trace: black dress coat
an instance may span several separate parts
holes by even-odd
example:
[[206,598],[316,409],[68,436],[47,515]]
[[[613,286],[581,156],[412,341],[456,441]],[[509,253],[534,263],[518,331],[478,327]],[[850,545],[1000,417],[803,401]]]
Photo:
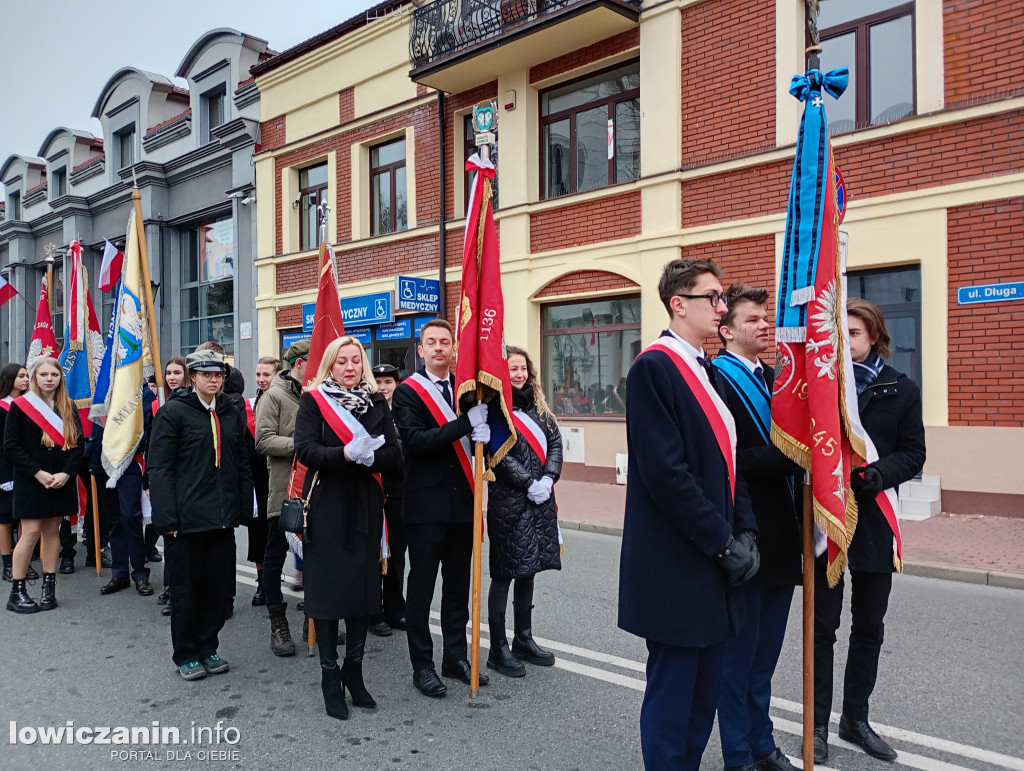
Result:
[[[461,437],[470,435],[472,428],[468,415],[464,414],[443,426],[439,426],[420,397],[406,381],[395,389],[392,401],[394,419],[402,438],[402,446],[405,457],[405,479],[404,522],[406,526],[422,524],[471,524],[473,520],[473,491],[452,444]],[[450,391],[455,394],[454,377],[449,374]],[[418,372],[425,376],[425,369],[421,368]]]
[[741,627],[745,618],[742,587],[730,587],[716,557],[734,533],[757,529],[742,475],[736,479],[735,503],[731,495],[728,468],[699,402],[665,352],[652,350],[636,358],[627,377],[627,419],[628,477],[620,569],[618,626],[626,631],[663,644],[684,647],[705,647],[724,641]]
[[[344,454],[344,444],[327,423],[311,393],[300,396],[294,439],[297,459],[308,467],[302,495],[310,497],[306,537],[303,542],[303,569],[305,613],[311,618],[325,620],[370,616],[381,612],[381,579],[380,550],[384,513],[384,494],[373,474],[393,471],[401,467],[402,455],[394,425],[388,413],[386,399],[380,394],[372,394],[370,407],[358,420],[371,436],[385,436],[385,444],[376,450],[372,466],[368,467],[347,459]],[[315,474],[316,486],[310,494]]]
[[[875,445],[880,459],[871,465],[880,472],[885,489],[894,488],[916,476],[922,470],[926,456],[921,389],[912,379],[885,364],[874,382],[859,395],[858,402],[862,424]],[[874,498],[857,495],[858,523],[848,552],[850,569],[865,572],[891,572],[895,570],[893,562],[893,534]]]
[[542,465],[540,459],[523,436],[519,436],[515,444],[493,470],[496,481],[488,483],[487,532],[490,543],[489,556],[491,579],[516,579],[529,577],[545,570],[561,570],[560,547],[558,540],[557,508],[554,491],[545,503],[535,504],[526,495],[532,483],[544,476],[550,477],[554,483],[559,479],[562,463],[562,445],[560,432],[554,418],[547,414],[539,415],[531,393],[513,389],[513,404],[543,428],[547,441],[547,461]]
[[[83,463],[85,439],[77,409],[73,411],[77,446],[67,451],[57,447],[46,447],[41,444],[43,432],[16,404],[12,404],[6,420],[4,432],[4,455],[14,469],[13,515],[15,519],[39,519],[70,516],[78,512],[79,504],[76,478]],[[40,470],[53,474],[62,472],[70,475],[67,482],[59,489],[47,489],[33,477]]]
[[222,530],[237,527],[242,516],[252,516],[253,487],[245,443],[246,424],[234,404],[218,396],[214,407],[220,424],[221,454],[220,467],[215,465],[216,456],[209,411],[194,391],[179,388],[157,412],[153,420],[147,464],[153,510],[153,523],[160,534],[175,532],[186,534]]
[[[748,582],[747,586],[765,588],[798,585],[802,583],[802,529],[795,496],[801,493],[803,470],[776,447],[765,441],[755,421],[738,392],[726,378],[719,377],[722,392],[735,420],[737,433],[737,469],[744,479],[758,527],[757,544],[760,556],[760,567],[756,575]],[[772,393],[774,377],[773,371],[761,365],[768,392]],[[718,356],[730,355],[723,349]]]
[[[7,459],[2,447],[2,441],[10,404],[7,409],[0,407],[0,483],[5,483],[13,481],[13,467]],[[13,492],[0,490],[0,523],[8,523],[12,522],[13,502]]]

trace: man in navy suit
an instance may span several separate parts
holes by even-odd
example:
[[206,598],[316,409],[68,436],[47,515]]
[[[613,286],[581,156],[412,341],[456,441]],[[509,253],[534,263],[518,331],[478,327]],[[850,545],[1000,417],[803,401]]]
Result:
[[726,642],[721,691],[718,703],[718,719],[725,771],[797,771],[775,744],[770,714],[771,682],[782,647],[795,585],[801,582],[801,539],[795,497],[802,470],[770,442],[773,373],[759,358],[770,346],[766,290],[736,283],[726,293],[728,312],[721,318],[719,336],[725,346],[713,362],[737,427],[737,467],[745,482],[759,529],[760,570],[744,587],[747,620],[739,634]]
[[704,340],[717,334],[720,317],[726,312],[718,266],[711,260],[674,260],[665,267],[658,291],[670,317],[669,329],[639,355],[628,373],[626,407],[629,475],[622,543],[618,623],[621,628],[646,639],[648,649],[647,684],[640,719],[642,751],[646,768],[656,771],[698,770],[713,724],[718,698],[725,641],[743,625],[742,584],[757,571],[756,525],[743,482],[736,472],[736,433],[734,419],[713,384],[710,362],[701,347]]

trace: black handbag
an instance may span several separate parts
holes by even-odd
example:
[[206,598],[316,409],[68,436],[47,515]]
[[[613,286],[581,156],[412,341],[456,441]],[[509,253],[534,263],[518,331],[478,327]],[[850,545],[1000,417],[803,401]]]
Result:
[[318,481],[318,470],[314,476],[309,492],[305,499],[299,498],[286,498],[282,503],[279,525],[280,530],[293,533],[302,533],[306,530],[308,517],[309,501]]

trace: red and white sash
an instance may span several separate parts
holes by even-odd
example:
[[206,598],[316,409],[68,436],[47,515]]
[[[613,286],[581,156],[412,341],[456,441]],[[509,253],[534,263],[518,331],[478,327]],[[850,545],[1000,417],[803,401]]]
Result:
[[[370,436],[365,428],[351,412],[341,406],[337,401],[326,394],[322,384],[318,389],[310,392],[324,419],[340,440],[346,445],[355,439]],[[388,541],[387,523],[384,517],[381,538],[381,560],[386,561],[390,555]],[[372,475],[384,493],[382,477],[378,472]]]
[[45,401],[32,391],[29,391],[15,400],[19,407],[30,419],[37,426],[53,441],[55,445],[63,449],[65,446],[64,427],[62,418]]
[[[523,411],[518,409],[513,411],[513,423],[519,436],[523,438],[539,458],[542,465],[546,465],[546,458],[548,447],[546,432],[532,417]],[[565,546],[560,526],[556,520],[556,524],[559,546]],[[556,514],[558,509],[556,504]]]
[[[410,386],[424,402],[439,427],[457,419],[455,412],[443,397],[437,387],[425,376],[417,372],[402,382]],[[464,436],[453,444],[457,456],[472,490],[475,484],[473,456],[468,438]]]
[[247,427],[251,436],[255,439],[255,424],[254,413],[255,399],[244,399],[246,409],[247,421]]
[[10,407],[14,400],[14,397],[8,396],[0,400],[0,409],[6,412],[9,412]]
[[[893,533],[893,549],[894,565],[900,573],[903,569],[902,552],[902,537],[898,518],[899,506],[897,492],[894,488],[888,488],[877,494],[875,500]],[[863,435],[865,441],[867,457],[865,459],[868,465],[879,461],[879,454],[873,442],[865,431]]]
[[736,450],[737,438],[734,419],[727,406],[712,385],[705,371],[679,341],[671,336],[662,336],[647,346],[641,354],[654,350],[660,351],[669,357],[696,398],[711,426],[721,453],[727,466],[733,501],[735,498],[736,472]]

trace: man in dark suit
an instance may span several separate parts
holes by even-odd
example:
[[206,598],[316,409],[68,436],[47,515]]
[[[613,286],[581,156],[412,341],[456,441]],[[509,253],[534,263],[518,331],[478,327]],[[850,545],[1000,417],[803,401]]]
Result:
[[772,734],[773,726],[769,713],[771,681],[781,651],[795,585],[801,582],[801,549],[800,526],[795,497],[803,471],[770,442],[773,374],[759,358],[770,346],[766,290],[735,283],[726,291],[727,311],[720,321],[719,336],[725,346],[714,362],[737,428],[737,467],[746,484],[759,531],[760,570],[744,587],[747,620],[739,634],[726,642],[718,716],[725,771],[797,771],[777,747]]
[[720,317],[725,313],[719,267],[711,260],[674,260],[665,267],[658,292],[670,316],[669,329],[637,357],[628,374],[626,406],[629,475],[622,543],[618,623],[621,628],[646,639],[648,648],[647,683],[640,719],[642,752],[647,770],[697,770],[711,730],[718,698],[724,643],[743,623],[743,597],[740,585],[757,571],[756,526],[744,485],[735,468],[735,424],[711,381],[710,366],[701,342],[717,333]]
[[[473,529],[472,455],[467,435],[475,441],[488,442],[487,405],[470,406],[461,417],[456,417],[453,401],[455,385],[450,369],[453,357],[453,333],[450,324],[440,319],[423,325],[418,350],[426,365],[397,386],[392,402],[394,418],[402,438],[406,465],[404,519],[410,569],[407,585],[406,612],[407,633],[415,685],[425,696],[442,697],[448,690],[435,671],[429,616],[438,569],[442,572],[441,625],[443,640],[442,675],[470,683],[470,665],[467,659],[466,626],[468,622]],[[481,673],[479,685],[486,685],[488,678]]]

